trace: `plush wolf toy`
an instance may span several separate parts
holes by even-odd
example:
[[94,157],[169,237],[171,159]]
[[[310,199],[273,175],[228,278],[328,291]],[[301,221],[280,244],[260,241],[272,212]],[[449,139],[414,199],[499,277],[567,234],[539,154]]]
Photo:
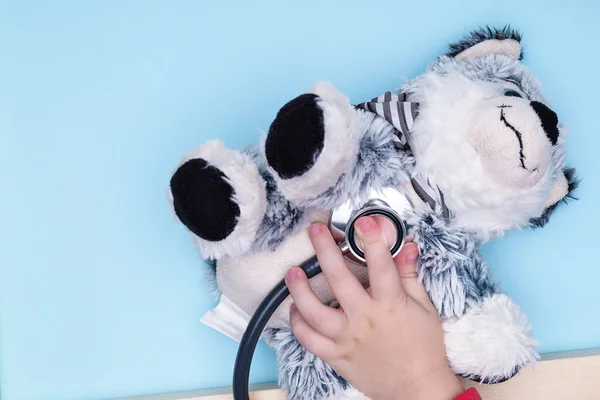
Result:
[[[392,188],[404,194],[411,206],[401,212],[420,251],[419,274],[442,320],[449,364],[457,375],[492,384],[508,379],[537,357],[528,322],[516,304],[494,284],[479,251],[480,244],[513,229],[544,226],[557,205],[575,189],[574,171],[565,166],[565,131],[531,73],[521,64],[520,34],[508,28],[477,30],[461,41],[450,46],[450,52],[438,58],[424,74],[408,82],[397,94],[388,93],[356,106],[329,84],[319,82],[312,90],[292,100],[279,111],[261,145],[239,151],[227,149],[218,141],[209,141],[185,156],[171,178],[170,193],[175,215],[192,232],[204,258],[210,261],[220,295],[247,314],[251,314],[271,288],[283,278],[288,268],[314,255],[306,230],[312,221],[327,222],[330,210],[349,202],[359,205],[374,192]],[[269,321],[266,337],[278,354],[280,384],[293,399],[321,399],[343,394],[350,386],[325,363],[302,348],[289,329],[289,298]],[[320,300],[331,305],[335,300],[323,276],[310,280]],[[347,261],[353,272],[368,286],[366,268]]]

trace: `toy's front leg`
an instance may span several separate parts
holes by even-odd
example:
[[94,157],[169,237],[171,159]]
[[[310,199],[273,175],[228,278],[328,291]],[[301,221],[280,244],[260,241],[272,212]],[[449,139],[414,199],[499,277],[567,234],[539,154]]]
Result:
[[297,97],[284,106],[278,113],[270,128],[264,144],[265,156],[279,189],[285,197],[296,205],[317,207],[321,209],[332,209],[351,199],[358,199],[366,189],[378,189],[392,181],[400,181],[408,179],[404,167],[409,157],[394,146],[394,128],[377,118],[375,114],[363,111],[351,105],[348,99],[328,83],[317,83],[311,91]]
[[484,383],[496,383],[509,379],[527,364],[535,362],[538,357],[535,348],[537,343],[532,337],[530,325],[517,304],[505,294],[500,292],[491,280],[488,269],[478,250],[478,242],[469,234],[454,226],[441,216],[434,213],[425,213],[410,219],[411,233],[421,250],[419,273],[431,299],[441,317],[445,334],[444,337],[450,366],[457,375]]

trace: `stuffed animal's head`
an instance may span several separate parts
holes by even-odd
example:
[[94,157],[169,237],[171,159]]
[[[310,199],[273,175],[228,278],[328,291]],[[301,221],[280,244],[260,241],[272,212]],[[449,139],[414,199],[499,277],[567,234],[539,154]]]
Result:
[[441,57],[422,75],[407,83],[403,90],[410,101],[419,103],[419,113],[409,139],[416,159],[416,171],[426,176],[439,187],[458,224],[472,230],[485,240],[513,228],[522,228],[528,225],[541,226],[545,224],[554,207],[574,189],[573,171],[565,167],[565,142],[566,130],[562,125],[559,117],[543,94],[539,82],[522,63],[521,35],[509,28],[499,30],[482,30],[474,32],[467,38],[450,46],[451,52]]

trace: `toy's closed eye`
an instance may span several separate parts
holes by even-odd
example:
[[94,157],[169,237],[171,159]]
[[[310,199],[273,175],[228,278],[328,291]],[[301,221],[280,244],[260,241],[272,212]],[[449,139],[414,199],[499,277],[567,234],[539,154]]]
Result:
[[523,98],[524,96],[520,93],[517,91],[513,89],[504,89],[504,93],[503,91],[504,96],[512,97],[516,97]]

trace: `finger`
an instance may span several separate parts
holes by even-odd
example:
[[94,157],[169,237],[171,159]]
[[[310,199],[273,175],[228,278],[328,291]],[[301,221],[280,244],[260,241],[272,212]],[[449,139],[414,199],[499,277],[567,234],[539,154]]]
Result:
[[371,217],[377,222],[377,223],[383,235],[386,245],[390,248],[396,240],[397,234],[396,228],[389,218],[383,216],[375,215]]
[[326,306],[321,302],[313,291],[303,270],[297,267],[292,267],[286,275],[286,283],[289,289],[295,305],[303,317],[309,324],[314,329],[325,336],[334,339],[342,333],[344,328],[345,317],[342,311]]
[[403,293],[396,267],[391,256],[389,247],[386,243],[383,233],[375,219],[371,217],[362,217],[356,221],[355,226],[358,238],[362,244],[363,250],[367,261],[372,297],[378,300],[392,299]]
[[418,278],[417,269],[417,261],[419,253],[418,247],[416,243],[411,242],[405,244],[400,252],[394,259],[400,278],[405,279],[414,279]]
[[433,306],[422,283],[418,281],[417,262],[419,252],[417,244],[410,242],[412,243],[405,244],[402,250],[394,259],[395,264],[400,278],[401,284],[406,294],[414,299],[426,308],[432,310]]
[[290,324],[293,333],[303,347],[313,354],[324,359],[330,358],[335,354],[336,346],[334,341],[324,336],[311,327],[294,305],[292,305],[290,309]]
[[309,230],[311,241],[314,248],[323,273],[336,298],[344,310],[350,312],[358,309],[364,307],[370,298],[358,280],[347,267],[344,258],[327,227],[319,223],[311,226]]

